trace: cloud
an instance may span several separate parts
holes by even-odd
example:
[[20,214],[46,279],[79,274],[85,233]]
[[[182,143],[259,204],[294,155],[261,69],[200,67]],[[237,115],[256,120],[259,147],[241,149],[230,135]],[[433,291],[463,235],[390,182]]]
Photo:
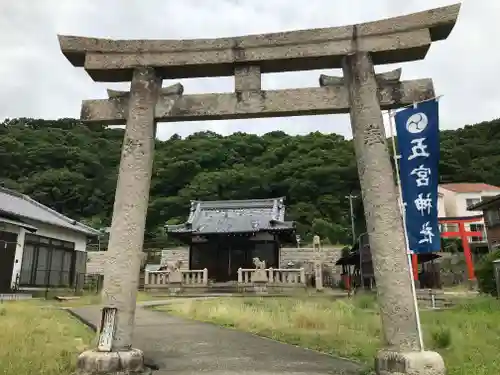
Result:
[[[455,3],[447,0],[352,0],[348,1],[316,0],[305,3],[301,0],[223,0],[213,1],[191,0],[87,0],[83,2],[52,0],[9,0],[0,3],[0,47],[2,51],[0,70],[2,81],[0,88],[0,119],[18,117],[54,118],[79,116],[81,101],[85,99],[103,98],[107,87],[126,89],[126,84],[106,84],[93,82],[82,69],[73,67],[61,54],[57,40],[57,33],[76,35],[115,38],[165,38],[169,39],[206,38],[344,25],[390,17]],[[441,128],[449,129],[500,117],[500,95],[496,88],[500,86],[500,51],[495,46],[495,37],[500,34],[500,2],[483,0],[465,0],[457,25],[448,40],[434,44],[425,61],[401,64],[404,79],[433,77],[437,93],[444,95],[441,101]],[[184,136],[196,131],[210,130],[225,134],[240,131],[260,134],[273,130],[282,130],[292,134],[316,131],[340,134],[351,137],[348,115],[329,115],[308,117],[159,124],[158,137],[164,139],[175,133]],[[316,86],[320,71],[267,74],[263,77],[263,88],[268,89]],[[186,93],[231,91],[233,86],[232,78],[182,79]],[[394,66],[383,66],[377,70],[391,70]],[[330,74],[341,72],[324,71]]]

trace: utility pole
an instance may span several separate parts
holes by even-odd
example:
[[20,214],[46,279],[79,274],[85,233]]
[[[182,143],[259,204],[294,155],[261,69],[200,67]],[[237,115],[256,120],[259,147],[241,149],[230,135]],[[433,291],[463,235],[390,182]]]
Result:
[[353,199],[359,198],[358,197],[358,196],[350,194],[347,196],[344,197],[348,199],[349,199],[350,213],[351,222],[352,240],[352,244],[354,245],[356,240],[355,227],[355,221],[353,203]]

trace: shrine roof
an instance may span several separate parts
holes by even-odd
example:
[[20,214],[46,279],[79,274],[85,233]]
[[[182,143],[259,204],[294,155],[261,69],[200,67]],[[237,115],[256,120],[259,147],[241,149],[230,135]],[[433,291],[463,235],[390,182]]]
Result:
[[231,233],[254,233],[264,231],[293,231],[295,227],[295,223],[290,221],[285,221],[285,214],[284,197],[279,198],[242,200],[214,201],[191,201],[191,208],[189,218],[185,223],[178,225],[166,225],[165,227],[168,233],[187,233],[195,235]]

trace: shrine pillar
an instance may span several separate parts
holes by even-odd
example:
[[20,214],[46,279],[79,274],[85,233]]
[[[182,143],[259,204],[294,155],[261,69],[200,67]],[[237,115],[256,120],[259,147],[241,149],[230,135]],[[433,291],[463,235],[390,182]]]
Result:
[[467,268],[469,287],[474,290],[477,286],[477,282],[475,274],[474,265],[472,254],[468,238],[465,227],[465,223],[461,220],[458,224],[460,237],[461,237],[462,245],[464,252],[464,256]]
[[440,220],[441,224],[447,223],[456,225],[458,227],[458,231],[445,231],[441,232],[441,236],[445,238],[460,238],[462,245],[466,265],[468,282],[471,289],[477,289],[477,281],[474,268],[474,263],[471,249],[469,241],[469,237],[481,237],[485,234],[480,231],[471,231],[466,228],[466,224],[477,222],[482,219],[482,215],[478,215],[476,216],[453,218],[441,218]]
[[141,350],[132,348],[132,341],[142,250],[154,152],[154,112],[162,80],[156,75],[155,68],[139,67],[134,70],[128,102],[128,112],[119,170],[108,249],[108,263],[105,270],[104,285],[102,293],[102,303],[108,312],[115,312],[112,317],[104,317],[101,324],[99,342],[96,349],[83,352],[78,358],[77,367],[80,374],[94,374],[98,369],[104,373],[116,373],[127,370],[124,374],[144,372],[144,357]]
[[418,281],[419,280],[418,267],[418,255],[414,253],[411,255],[412,263],[412,273],[414,281]]
[[412,294],[412,280],[406,253],[402,219],[398,204],[398,196],[388,149],[378,93],[378,86],[371,55],[365,52],[357,52],[343,58],[343,69],[345,84],[348,89],[350,104],[350,114],[352,131],[370,246],[373,262],[385,344],[385,349],[379,352],[376,358],[376,370],[378,374],[409,373],[405,369],[422,366],[422,374],[445,374],[445,368],[443,360],[439,354],[434,352],[424,351],[420,344],[417,313]]

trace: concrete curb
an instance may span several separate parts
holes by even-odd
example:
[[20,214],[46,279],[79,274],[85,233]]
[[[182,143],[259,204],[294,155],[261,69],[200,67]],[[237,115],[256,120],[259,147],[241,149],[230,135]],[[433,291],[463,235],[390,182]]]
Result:
[[318,298],[323,298],[327,297],[334,298],[346,298],[350,297],[346,294],[335,294],[329,293],[308,295],[304,294],[288,294],[284,293],[276,294],[268,293],[270,294],[262,294],[240,293],[204,293],[202,294],[181,294],[169,296],[160,296],[163,298],[158,300],[145,301],[137,302],[137,306],[144,306],[145,303],[169,300],[184,299],[195,298],[193,299],[206,298],[273,298],[293,298],[297,297]]

